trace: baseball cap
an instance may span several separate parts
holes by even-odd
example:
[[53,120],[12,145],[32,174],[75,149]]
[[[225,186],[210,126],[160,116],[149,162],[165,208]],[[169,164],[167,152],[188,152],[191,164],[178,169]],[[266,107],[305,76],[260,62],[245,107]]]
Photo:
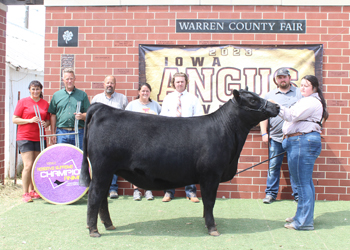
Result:
[[284,75],[285,76],[290,75],[290,73],[288,69],[286,68],[282,68],[278,70],[276,76]]

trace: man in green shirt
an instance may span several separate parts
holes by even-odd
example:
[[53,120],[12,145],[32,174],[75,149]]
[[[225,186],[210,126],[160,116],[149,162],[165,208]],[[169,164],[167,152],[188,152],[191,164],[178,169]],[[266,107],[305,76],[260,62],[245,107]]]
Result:
[[[87,94],[85,92],[75,88],[75,77],[74,70],[70,68],[66,68],[63,72],[63,76],[62,79],[65,85],[65,88],[58,91],[54,94],[51,100],[48,112],[51,113],[51,133],[62,134],[68,133],[72,133],[72,135],[67,135],[52,137],[52,143],[66,143],[70,144],[75,145],[75,138],[74,131],[75,119],[79,120],[79,146],[82,150],[85,119],[87,110],[90,104]],[[80,112],[76,112],[77,104],[78,101],[81,101]]]

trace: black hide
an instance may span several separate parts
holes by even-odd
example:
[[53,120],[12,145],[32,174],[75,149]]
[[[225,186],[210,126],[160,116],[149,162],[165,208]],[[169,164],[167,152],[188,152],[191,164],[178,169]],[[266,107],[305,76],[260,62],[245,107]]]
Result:
[[[218,235],[213,216],[213,209],[219,183],[232,179],[236,173],[238,160],[247,136],[251,128],[260,122],[279,113],[279,106],[266,101],[254,93],[244,90],[234,91],[234,98],[230,100],[214,113],[198,117],[183,118],[158,116],[116,109],[99,103],[91,105],[87,113],[83,147],[84,155],[80,178],[80,185],[89,186],[88,213],[87,221],[91,236],[100,236],[97,230],[97,219],[98,211],[106,229],[114,229],[108,211],[107,198],[113,172],[141,188],[149,190],[162,190],[181,187],[191,184],[200,184],[201,194],[204,206],[205,221],[210,235]],[[91,181],[88,169],[87,155],[91,163],[93,177]]]

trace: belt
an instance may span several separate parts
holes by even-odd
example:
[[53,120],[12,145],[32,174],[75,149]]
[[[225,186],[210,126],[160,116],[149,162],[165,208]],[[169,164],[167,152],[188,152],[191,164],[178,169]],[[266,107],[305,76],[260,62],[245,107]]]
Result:
[[289,139],[287,138],[292,137],[302,135],[307,133],[296,132],[296,133],[289,134],[287,135],[283,135],[283,139]]
[[[76,129],[74,128],[65,127],[61,127],[58,129],[62,129],[70,131],[74,131]],[[79,127],[79,129],[83,129],[83,127]]]

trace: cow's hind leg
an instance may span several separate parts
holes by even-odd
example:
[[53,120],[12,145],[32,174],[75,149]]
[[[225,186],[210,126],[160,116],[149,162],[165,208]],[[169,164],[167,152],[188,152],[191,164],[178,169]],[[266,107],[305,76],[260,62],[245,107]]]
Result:
[[208,233],[213,236],[218,236],[220,235],[216,227],[216,226],[213,214],[213,210],[215,203],[218,185],[219,185],[219,182],[206,179],[205,181],[200,183],[201,191],[202,198],[204,206],[204,214],[206,227],[208,228]]
[[110,190],[107,190],[107,191],[104,198],[103,198],[100,206],[99,213],[101,221],[104,225],[107,231],[108,230],[112,230],[116,229],[113,225],[113,224],[111,220],[109,211],[108,206],[108,191]]
[[92,189],[91,188],[94,185],[90,185],[90,187],[88,198],[87,220],[87,227],[89,230],[89,235],[92,237],[99,237],[101,236],[98,231],[97,226],[97,220],[100,203],[96,198],[97,198]]
[[[87,219],[87,225],[89,229],[91,237],[99,237],[101,236],[97,228],[97,219],[99,211],[102,215],[101,219],[106,221],[103,221],[108,224],[108,229],[112,224],[109,216],[107,199],[107,195],[110,182],[111,182],[112,176],[107,174],[101,175],[95,172],[94,175],[90,184],[88,200]],[[111,176],[110,178],[107,176]],[[103,211],[102,214],[101,209]]]

